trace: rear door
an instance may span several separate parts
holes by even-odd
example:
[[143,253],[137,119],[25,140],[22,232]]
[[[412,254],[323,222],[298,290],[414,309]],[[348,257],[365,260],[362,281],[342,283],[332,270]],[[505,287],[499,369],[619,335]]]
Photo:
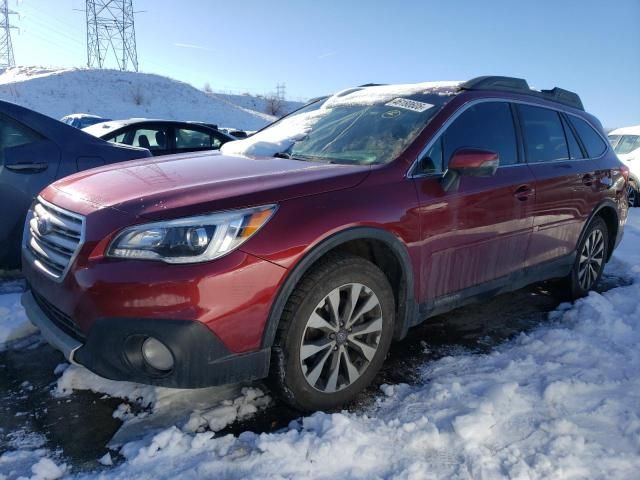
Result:
[[[501,101],[480,102],[469,107],[454,120],[436,140],[431,142],[421,159],[420,168],[414,177],[420,203],[422,252],[421,287],[421,302],[429,301],[506,276],[522,268],[533,223],[532,212],[534,198],[533,177],[527,165],[521,162],[511,104]],[[495,175],[490,177],[460,177],[459,189],[446,192],[441,187],[441,178],[453,153],[463,147],[479,148],[498,152],[500,164]]]
[[576,246],[583,225],[585,204],[583,194],[585,185],[589,183],[589,173],[584,161],[584,154],[571,128],[560,113],[553,109],[532,105],[518,104],[519,121],[521,128],[525,154],[528,164],[535,177],[535,188],[536,192],[533,230],[527,256],[527,265],[535,265],[554,260],[572,254]]
[[617,162],[611,162],[610,158],[604,158],[609,143],[585,120],[574,115],[566,114],[565,120],[581,145],[583,153],[582,158],[575,163],[582,180],[576,190],[576,204],[580,207],[579,214],[582,227],[597,205],[606,197],[615,196],[611,189],[615,190],[614,179],[617,175],[612,169],[618,167]]

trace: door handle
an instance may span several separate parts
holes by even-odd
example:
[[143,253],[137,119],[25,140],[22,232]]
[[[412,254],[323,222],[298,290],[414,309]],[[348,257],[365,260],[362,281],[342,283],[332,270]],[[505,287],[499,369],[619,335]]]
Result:
[[534,189],[529,185],[524,184],[520,186],[516,188],[513,194],[517,199],[521,201],[525,201],[529,199],[534,193]]
[[587,174],[582,177],[582,183],[586,186],[592,186],[594,182],[594,176],[590,174]]
[[9,170],[20,172],[40,172],[46,170],[48,167],[48,163],[44,162],[36,162],[34,163],[25,163],[5,164],[5,167]]

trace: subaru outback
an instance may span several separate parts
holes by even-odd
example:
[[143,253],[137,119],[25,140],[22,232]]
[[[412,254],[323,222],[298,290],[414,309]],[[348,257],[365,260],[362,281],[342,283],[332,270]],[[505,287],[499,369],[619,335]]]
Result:
[[265,378],[281,399],[302,410],[328,409],[346,403],[371,382],[384,360],[392,341],[408,336],[411,327],[442,312],[546,279],[561,279],[571,297],[583,296],[597,284],[622,235],[627,213],[628,169],[616,158],[597,119],[584,111],[579,95],[563,89],[532,90],[525,80],[506,77],[480,77],[467,81],[357,87],[317,100],[246,139],[224,144],[221,153],[201,152],[103,167],[69,176],[46,188],[33,204],[25,226],[22,252],[24,274],[30,287],[22,299],[29,317],[49,342],[69,359],[106,378],[173,387],[192,388]]

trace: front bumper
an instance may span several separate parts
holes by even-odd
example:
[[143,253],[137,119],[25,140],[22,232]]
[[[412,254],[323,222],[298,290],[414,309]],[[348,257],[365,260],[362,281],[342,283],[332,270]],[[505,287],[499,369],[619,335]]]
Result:
[[[102,318],[95,322],[88,336],[82,341],[71,335],[44,311],[36,300],[32,292],[27,290],[21,298],[28,317],[52,346],[61,351],[69,362],[82,365],[98,375],[112,380],[129,381],[175,388],[197,388],[248,381],[266,377],[269,370],[270,349],[263,349],[247,353],[231,353],[210,329],[198,321],[163,319],[165,320],[134,318]],[[168,346],[174,358],[174,367],[168,372],[157,371],[148,366],[143,359],[140,346],[143,339],[151,335]]]
[[27,316],[33,325],[39,328],[40,332],[47,342],[62,353],[69,363],[75,363],[74,358],[75,352],[82,346],[81,342],[69,335],[62,329],[55,325],[39,306],[36,301],[31,291],[26,291],[21,298],[21,302],[25,310]]

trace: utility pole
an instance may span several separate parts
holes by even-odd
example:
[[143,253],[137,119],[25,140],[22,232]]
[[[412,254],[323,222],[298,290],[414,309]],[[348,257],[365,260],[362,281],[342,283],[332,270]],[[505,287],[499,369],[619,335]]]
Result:
[[286,85],[283,83],[278,83],[276,87],[276,95],[279,100],[284,101],[285,99],[285,95]]
[[138,72],[138,62],[136,46],[133,0],[86,0],[87,42],[87,66],[97,68],[104,68],[106,61],[109,56],[116,61],[117,68],[123,71],[131,68]]
[[10,15],[17,13],[8,9],[8,0],[0,0],[0,69],[10,68],[15,66],[15,61],[11,36],[10,30],[17,27],[12,27],[10,24]]

